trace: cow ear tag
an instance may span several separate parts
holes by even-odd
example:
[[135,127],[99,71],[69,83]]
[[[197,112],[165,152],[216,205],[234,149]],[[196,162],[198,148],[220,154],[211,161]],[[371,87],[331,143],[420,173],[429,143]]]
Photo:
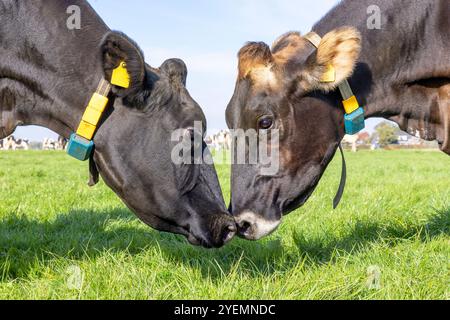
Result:
[[323,75],[322,76],[320,82],[325,83],[331,83],[336,81],[336,71],[333,65],[329,64],[327,67],[327,69]]
[[128,72],[126,68],[126,64],[125,62],[121,62],[118,67],[114,69],[112,73],[111,84],[120,87],[128,89],[130,86],[130,77]]

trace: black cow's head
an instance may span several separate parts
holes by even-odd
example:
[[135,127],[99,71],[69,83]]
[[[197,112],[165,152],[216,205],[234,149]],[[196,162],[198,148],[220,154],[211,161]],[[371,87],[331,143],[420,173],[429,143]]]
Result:
[[[260,137],[278,129],[279,142],[271,144],[279,149],[279,169],[276,174],[266,175],[262,172],[262,164],[233,164],[232,173],[232,196],[231,211],[238,221],[240,235],[253,241],[273,232],[280,224],[283,214],[287,214],[305,203],[316,187],[324,171],[335,153],[339,143],[344,134],[343,125],[344,114],[339,106],[336,95],[325,93],[335,89],[340,82],[351,75],[360,52],[360,35],[354,28],[340,28],[325,35],[318,49],[297,33],[288,33],[277,40],[271,49],[264,43],[249,43],[239,51],[239,75],[234,94],[227,108],[227,123],[231,129],[256,130]],[[336,81],[332,83],[322,83],[321,79],[330,64],[334,66],[336,73]]]
[[156,229],[184,235],[193,244],[208,247],[220,247],[232,238],[236,231],[235,222],[226,209],[216,173],[212,164],[186,164],[174,162],[172,158],[174,147],[180,142],[173,139],[173,132],[181,129],[186,138],[184,141],[194,141],[194,135],[199,136],[200,148],[207,154],[206,146],[203,142],[203,132],[194,129],[194,122],[201,122],[205,128],[205,118],[200,107],[192,98],[185,87],[187,74],[187,70],[183,61],[176,59],[167,60],[158,68],[153,68],[146,64],[142,53],[135,43],[122,34],[115,32],[106,34],[101,47],[104,73],[106,79],[110,79],[112,70],[124,60],[131,79],[131,85],[129,89],[113,88],[115,99],[108,108],[109,112],[95,137],[96,152],[91,164],[91,171],[94,175],[97,168],[106,182],[143,221]]

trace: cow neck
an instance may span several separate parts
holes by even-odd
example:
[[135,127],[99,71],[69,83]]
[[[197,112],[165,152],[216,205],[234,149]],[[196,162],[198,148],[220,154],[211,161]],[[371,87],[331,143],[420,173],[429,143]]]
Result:
[[[99,47],[103,37],[109,30],[91,7],[83,1],[78,1],[83,13],[83,21],[90,27],[67,32],[66,23],[56,24],[44,19],[39,26],[39,33],[28,24],[29,18],[25,16],[18,16],[11,20],[11,31],[17,25],[17,33],[11,32],[4,35],[0,40],[0,52],[2,56],[0,63],[0,100],[6,100],[10,103],[0,103],[0,138],[12,134],[17,126],[34,125],[45,127],[67,138],[76,130],[88,103],[104,75]],[[63,13],[55,18],[65,22],[67,18],[65,10],[61,11],[57,2],[48,4],[44,9]],[[23,2],[24,10],[32,9],[27,7],[34,5],[30,2]],[[28,52],[26,56],[22,51]],[[23,24],[22,28],[18,27]]]
[[[45,90],[46,83],[42,85],[30,79],[25,75],[16,74],[14,78],[2,78],[7,87],[2,93],[10,95],[12,101],[14,101],[14,105],[3,106],[0,110],[0,134],[4,137],[12,134],[17,126],[35,125],[45,127],[67,138],[76,129],[84,111],[87,102],[95,90],[96,85],[94,83],[99,82],[102,76],[98,74],[97,79],[92,85],[85,84],[81,86],[74,85],[80,92],[74,97],[69,84],[58,84],[68,89]],[[57,79],[47,81],[57,83]],[[34,88],[29,87],[31,83]]]
[[[355,94],[360,102],[364,107],[367,118],[380,117],[396,122],[402,130],[429,141],[438,140],[442,151],[450,154],[450,75],[445,73],[450,68],[449,61],[438,59],[430,64],[426,57],[436,55],[432,52],[418,54],[417,43],[427,43],[428,38],[423,34],[421,39],[413,29],[409,32],[398,28],[385,26],[383,30],[368,30],[367,25],[367,17],[364,1],[338,6],[316,25],[313,30],[322,36],[336,28],[349,25],[357,27],[362,33],[362,52],[354,73],[349,81]],[[400,21],[408,21],[404,11],[400,10],[394,17],[394,24]],[[424,13],[423,17],[416,17],[420,24],[425,24],[427,18]],[[405,39],[405,34],[416,38],[410,39]],[[422,45],[421,50],[428,50],[427,45]],[[398,46],[399,40],[406,45]],[[411,28],[417,27],[417,21],[415,25],[411,24]],[[448,65],[442,66],[443,61]],[[421,66],[427,66],[426,70]]]

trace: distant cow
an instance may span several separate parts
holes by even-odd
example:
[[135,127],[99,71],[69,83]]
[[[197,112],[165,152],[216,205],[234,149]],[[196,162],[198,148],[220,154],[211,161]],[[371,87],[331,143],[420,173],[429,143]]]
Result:
[[56,141],[50,138],[45,138],[43,141],[42,146],[42,150],[65,150],[67,143],[67,139],[60,135],[58,138],[58,141]]
[[56,147],[57,150],[65,150],[67,145],[67,139],[64,137],[60,135],[59,135]]
[[346,143],[352,146],[352,152],[357,152],[357,143],[359,139],[359,135],[355,134],[357,135],[345,135],[342,141],[344,144]]
[[54,140],[50,138],[45,138],[43,141],[42,146],[42,150],[57,150],[57,142]]
[[16,142],[14,136],[10,136],[3,140],[3,146],[4,150],[15,150],[16,148]]
[[220,132],[208,138],[210,142],[212,149],[221,150],[225,150],[227,151],[231,149],[231,136],[229,131],[225,130],[221,130]]
[[6,150],[29,150],[29,142],[28,140],[20,139],[16,140],[14,136],[10,136],[6,138],[3,143],[3,148]]
[[29,150],[29,140],[21,139],[20,139],[16,141],[15,149],[13,150]]

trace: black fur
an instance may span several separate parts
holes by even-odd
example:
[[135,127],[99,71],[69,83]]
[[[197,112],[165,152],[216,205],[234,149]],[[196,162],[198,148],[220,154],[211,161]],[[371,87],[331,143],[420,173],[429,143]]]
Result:
[[[130,89],[114,88],[106,111],[94,138],[95,152],[90,161],[90,184],[97,183],[99,172],[104,180],[139,218],[149,225],[159,230],[184,235],[191,243],[208,247],[221,247],[235,227],[235,222],[226,210],[214,166],[205,164],[183,166],[179,168],[172,165],[171,153],[173,145],[171,138],[173,130],[191,128],[195,121],[206,122],[201,108],[190,96],[184,85],[186,81],[187,70],[182,60],[167,60],[160,69],[145,64],[144,55],[137,45],[123,33],[111,32],[85,0],[44,0],[20,1],[0,0],[0,111],[0,139],[10,135],[18,125],[39,125],[49,128],[67,138],[76,130],[88,102],[102,78],[110,79],[112,70],[122,61],[126,62],[131,79]],[[66,24],[68,5],[77,5],[81,7],[83,26],[82,30],[68,30]]]

